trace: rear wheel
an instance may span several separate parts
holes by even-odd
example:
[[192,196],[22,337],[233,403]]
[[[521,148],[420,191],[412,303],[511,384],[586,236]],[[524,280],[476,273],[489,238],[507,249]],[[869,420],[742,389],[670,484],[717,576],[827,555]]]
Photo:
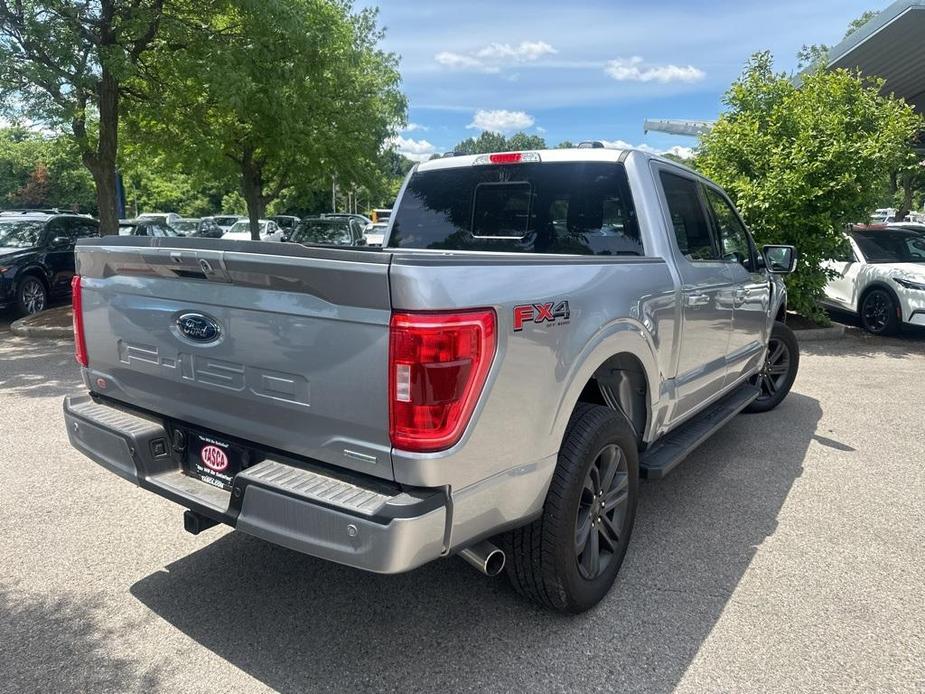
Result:
[[47,305],[47,291],[44,284],[39,278],[32,276],[26,276],[20,283],[17,294],[18,309],[21,314],[30,315],[43,311]]
[[799,346],[792,330],[784,323],[776,321],[773,327],[762,369],[753,378],[751,383],[761,389],[761,393],[744,411],[753,413],[766,412],[776,407],[788,394],[795,380],[799,366]]
[[593,607],[606,595],[614,581],[624,558],[634,521],[638,492],[638,456],[635,436],[622,414],[604,407],[580,403],[573,416],[566,434],[541,517],[533,523],[508,533],[503,542],[509,558],[507,569],[510,580],[521,594],[545,606],[566,612],[578,613]]
[[897,332],[899,325],[898,307],[891,294],[885,289],[875,288],[865,294],[861,304],[859,314],[862,327],[869,332],[875,335],[891,335]]

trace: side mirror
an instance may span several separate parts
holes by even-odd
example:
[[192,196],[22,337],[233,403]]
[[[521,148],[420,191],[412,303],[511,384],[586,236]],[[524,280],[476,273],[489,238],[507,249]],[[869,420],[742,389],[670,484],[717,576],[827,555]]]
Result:
[[359,247],[364,247],[367,245],[367,241],[364,237],[360,236],[357,240],[355,245]]
[[65,236],[57,236],[52,239],[50,246],[56,249],[68,247],[72,244],[72,238]]
[[762,252],[768,272],[775,274],[790,274],[796,269],[797,255],[795,247],[787,245],[767,245],[763,247]]

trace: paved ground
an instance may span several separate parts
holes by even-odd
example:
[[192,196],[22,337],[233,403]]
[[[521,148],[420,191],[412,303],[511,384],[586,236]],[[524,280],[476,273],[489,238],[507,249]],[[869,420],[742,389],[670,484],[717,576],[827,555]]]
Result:
[[613,592],[599,608],[575,619],[548,614],[521,601],[501,579],[485,579],[458,559],[439,562],[407,575],[382,578],[318,561],[219,528],[194,538],[182,532],[180,509],[109,474],[69,448],[60,417],[61,397],[76,386],[77,372],[67,343],[27,342],[10,334],[0,321],[0,691],[176,692],[309,691],[925,691],[925,477],[925,339],[851,339],[807,347],[794,394],[774,413],[739,417],[663,482],[643,484],[638,522],[623,571]]

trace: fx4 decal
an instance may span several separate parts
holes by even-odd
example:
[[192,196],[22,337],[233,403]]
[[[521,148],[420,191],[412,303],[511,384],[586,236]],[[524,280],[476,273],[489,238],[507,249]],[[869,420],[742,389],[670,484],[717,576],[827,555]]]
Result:
[[518,305],[513,308],[513,331],[518,332],[522,331],[526,323],[532,323],[539,324],[550,323],[561,325],[568,322],[570,317],[569,301],[553,301],[555,302]]

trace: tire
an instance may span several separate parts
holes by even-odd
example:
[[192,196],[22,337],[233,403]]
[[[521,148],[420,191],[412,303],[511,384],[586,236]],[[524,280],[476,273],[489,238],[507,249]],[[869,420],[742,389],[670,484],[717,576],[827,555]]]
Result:
[[[623,415],[605,407],[580,403],[570,421],[540,518],[529,525],[507,533],[501,541],[507,553],[507,574],[516,590],[529,599],[549,608],[568,613],[580,613],[596,605],[609,591],[623,562],[634,522],[639,486],[638,455],[635,435]],[[613,470],[610,484],[599,472]],[[581,533],[585,535],[584,550],[579,550]],[[609,498],[611,506],[601,506],[601,500]],[[598,559],[596,570],[593,559],[595,547]]]
[[752,378],[752,384],[761,388],[762,394],[743,411],[750,413],[760,413],[769,411],[778,406],[788,394],[795,380],[799,367],[799,346],[793,331],[783,322],[775,321],[769,341],[767,354],[761,371]]
[[46,308],[48,303],[48,291],[41,279],[33,275],[26,275],[20,282],[16,293],[18,311],[22,315],[31,315],[40,312]]
[[875,288],[864,294],[859,309],[859,317],[862,327],[868,332],[875,335],[884,336],[894,335],[898,332],[900,320],[898,312],[898,305],[893,296],[887,289]]

